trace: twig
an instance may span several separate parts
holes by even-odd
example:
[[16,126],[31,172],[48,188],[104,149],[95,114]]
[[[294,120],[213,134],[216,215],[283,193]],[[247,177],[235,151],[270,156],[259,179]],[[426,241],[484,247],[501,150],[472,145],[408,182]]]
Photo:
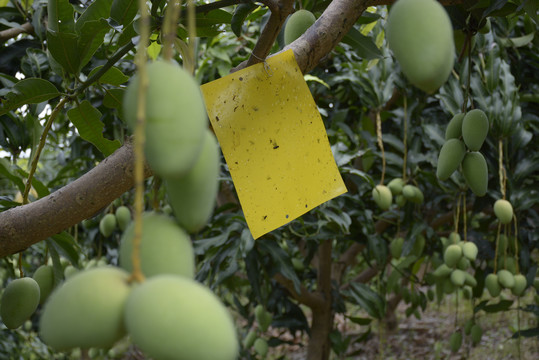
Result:
[[25,33],[32,34],[34,33],[34,28],[30,22],[26,22],[18,27],[11,28],[1,31],[0,32],[0,43],[4,42],[8,40],[16,37],[21,34]]
[[320,308],[324,303],[324,299],[321,294],[317,293],[311,293],[309,290],[302,286],[300,288],[300,293],[297,292],[292,281],[281,274],[277,272],[273,278],[281,285],[286,288],[292,297],[300,303],[305,305],[311,308]]

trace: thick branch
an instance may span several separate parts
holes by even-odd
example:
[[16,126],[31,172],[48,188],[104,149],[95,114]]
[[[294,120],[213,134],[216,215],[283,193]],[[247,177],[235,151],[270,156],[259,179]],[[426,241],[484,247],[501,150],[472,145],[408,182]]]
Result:
[[7,29],[2,31],[0,31],[0,43],[4,42],[10,39],[14,38],[23,33],[27,33],[31,34],[34,32],[34,28],[30,22],[28,22],[19,26],[19,27]]
[[[51,194],[32,203],[10,209],[0,214],[0,258],[21,251],[34,244],[66,229],[95,214],[125,192],[133,187],[133,156],[132,145],[130,141],[123,146],[93,169],[72,183]],[[150,171],[146,165],[145,176],[150,176]]]
[[305,305],[311,308],[318,308],[322,307],[324,303],[324,299],[321,294],[317,293],[312,293],[302,286],[300,293],[297,292],[292,281],[281,274],[279,273],[274,275],[274,279],[281,285],[288,290],[292,297],[300,303]]

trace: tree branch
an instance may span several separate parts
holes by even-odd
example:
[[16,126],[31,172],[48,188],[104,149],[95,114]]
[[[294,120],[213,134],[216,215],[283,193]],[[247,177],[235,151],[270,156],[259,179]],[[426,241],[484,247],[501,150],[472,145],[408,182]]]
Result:
[[30,22],[26,22],[18,27],[8,29],[1,31],[0,32],[0,43],[2,43],[12,38],[14,38],[23,33],[33,34],[34,30],[33,26]]
[[320,293],[312,293],[304,287],[302,285],[300,293],[297,292],[292,281],[281,274],[277,272],[273,278],[289,292],[292,297],[300,303],[305,305],[311,308],[318,308],[322,307],[325,301],[323,297]]
[[[34,244],[66,229],[94,215],[134,185],[133,172],[133,155],[132,144],[129,139],[123,146],[93,169],[78,179],[55,192],[30,204],[13,208],[0,213],[0,258],[21,251]],[[147,165],[144,172],[146,177],[152,173]]]

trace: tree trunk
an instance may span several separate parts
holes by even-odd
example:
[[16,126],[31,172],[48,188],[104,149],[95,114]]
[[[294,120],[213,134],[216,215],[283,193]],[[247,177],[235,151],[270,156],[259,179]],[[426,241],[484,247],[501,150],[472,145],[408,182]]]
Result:
[[329,335],[333,327],[334,314],[332,310],[332,284],[331,280],[332,270],[332,240],[325,240],[320,245],[318,252],[319,263],[318,270],[318,291],[322,296],[324,300],[320,305],[311,307],[312,313],[312,317],[311,332],[307,352],[307,360],[328,360],[330,355],[331,345]]

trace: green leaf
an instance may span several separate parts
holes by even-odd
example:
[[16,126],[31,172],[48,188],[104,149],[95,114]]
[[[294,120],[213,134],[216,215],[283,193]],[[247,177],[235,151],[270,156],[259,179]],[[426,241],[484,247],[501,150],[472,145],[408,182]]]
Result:
[[123,96],[125,91],[126,90],[117,88],[118,89],[107,89],[105,95],[103,99],[103,105],[108,108],[121,108],[123,101]]
[[[112,67],[104,73],[99,79],[98,82],[104,84],[108,84],[118,86],[128,81],[129,77],[123,74],[121,70],[116,67]],[[88,78],[92,77],[96,73],[103,67],[102,65],[95,68],[89,73]]]
[[8,160],[4,158],[0,158],[0,175],[2,175],[11,181],[18,188],[21,193],[23,193],[25,188],[25,185],[21,177],[14,172],[11,165]]
[[75,27],[76,33],[82,33],[82,29],[87,22],[97,21],[101,19],[107,19],[109,16],[111,8],[111,4],[110,0],[94,0],[90,5],[77,20]]
[[47,239],[46,242],[48,249],[50,255],[52,260],[53,266],[53,272],[54,274],[55,282],[58,282],[64,279],[63,267],[61,263],[59,254],[58,253],[57,244],[52,241],[49,239]]
[[79,254],[81,250],[79,246],[76,242],[74,238],[68,233],[64,231],[64,232],[54,235],[51,238],[53,244],[56,245],[56,249],[70,261],[74,266],[78,265],[79,258]]
[[68,0],[49,0],[47,8],[48,16],[48,29],[53,32],[70,33],[75,33],[74,10],[72,6]]
[[347,316],[348,319],[354,323],[365,326],[370,324],[372,321],[372,319],[370,318],[357,317]]
[[67,112],[67,116],[77,129],[82,138],[88,141],[98,148],[105,156],[108,156],[121,146],[120,142],[117,140],[112,141],[104,138],[102,133],[104,126],[100,119],[102,114],[88,102],[90,101],[84,100],[78,107],[71,109]]
[[246,18],[252,11],[259,6],[252,3],[244,3],[238,5],[235,9],[234,13],[231,19],[231,28],[234,33],[239,38],[241,35],[242,26]]
[[48,50],[56,62],[61,65],[64,70],[68,73],[74,74],[78,73],[80,62],[78,46],[77,45],[79,36],[73,33],[65,33],[48,31],[47,36]]
[[486,302],[482,302],[478,305],[476,307],[474,310],[475,314],[477,311],[482,310],[488,313],[493,313],[498,312],[505,311],[510,308],[513,303],[513,300],[500,300],[499,302],[495,304],[487,305]]
[[382,58],[383,56],[379,48],[375,44],[373,40],[369,37],[362,34],[355,28],[351,28],[351,29],[344,37],[342,41],[343,42],[351,46],[356,52],[359,57],[369,60]]
[[80,31],[80,36],[77,45],[79,56],[79,70],[89,62],[95,52],[103,42],[105,34],[109,31],[110,27],[105,19],[99,19],[101,20],[88,21],[83,25]]
[[49,100],[60,95],[60,94],[54,85],[50,82],[46,80],[37,78],[29,78],[20,81],[15,84],[11,92],[6,95],[6,99],[3,103],[3,105],[0,109],[0,115],[7,113],[7,112],[18,108],[26,104],[34,104]]
[[285,277],[292,281],[297,292],[300,292],[300,282],[294,269],[290,258],[288,254],[279,246],[273,240],[259,239],[256,244],[262,249],[268,253],[275,262],[276,262],[277,266],[274,270],[281,273]]
[[525,46],[529,44],[533,41],[535,33],[536,32],[533,32],[526,35],[518,37],[510,38],[500,38],[500,41],[503,46],[508,47],[521,47]]
[[539,337],[539,325],[538,327],[522,330],[517,330],[512,336],[513,340],[514,339],[521,337]]
[[364,284],[354,282],[350,282],[350,288],[342,292],[349,300],[354,302],[360,306],[371,316],[378,319],[382,319],[385,315],[385,302],[383,298],[368,286]]
[[138,0],[113,0],[111,10],[110,17],[119,24],[125,26],[132,22],[138,10]]
[[206,13],[196,13],[196,27],[205,27],[213,25],[224,24],[230,23],[232,19],[232,14],[222,9],[216,9],[210,11]]

